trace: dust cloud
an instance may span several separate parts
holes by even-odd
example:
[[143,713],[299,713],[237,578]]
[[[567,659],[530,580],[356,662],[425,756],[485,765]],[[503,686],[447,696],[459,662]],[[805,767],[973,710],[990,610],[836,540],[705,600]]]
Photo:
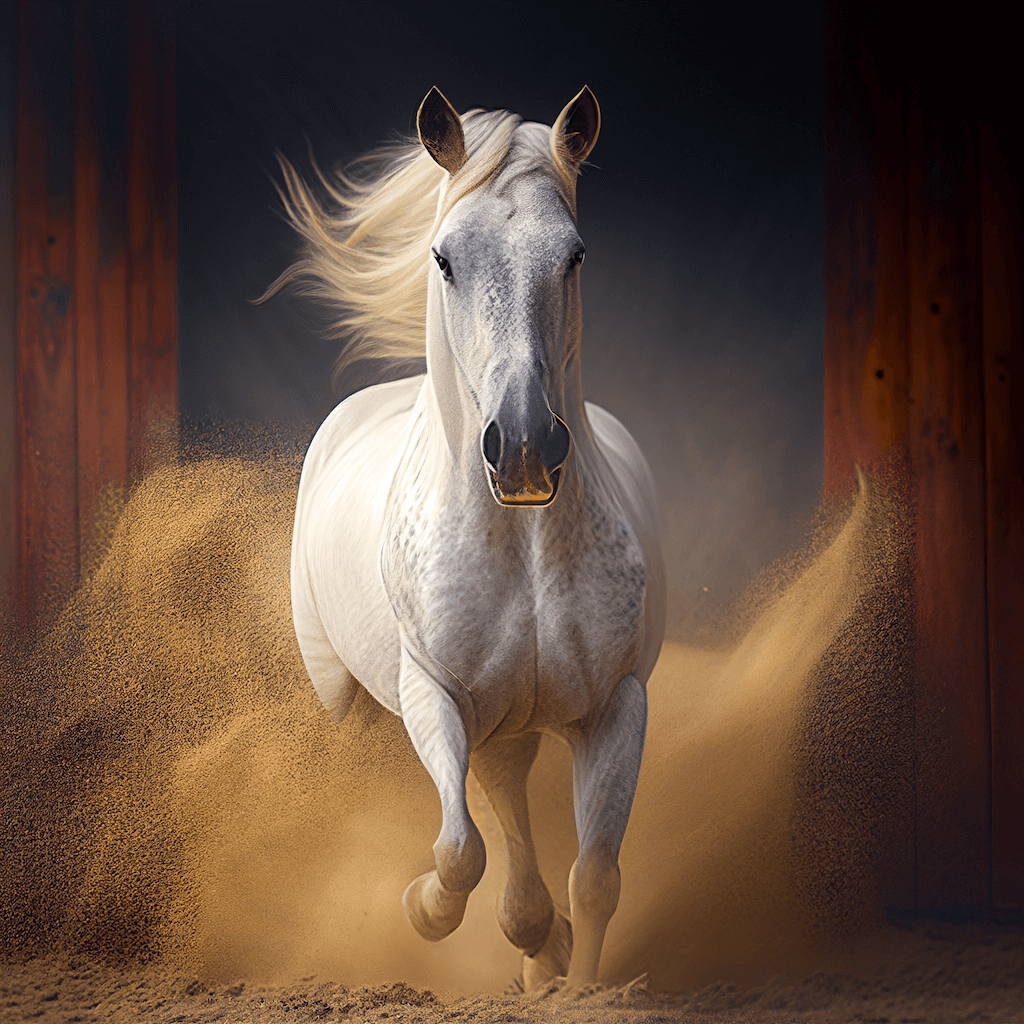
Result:
[[[436,794],[399,721],[363,693],[341,727],[330,723],[306,677],[291,629],[287,561],[300,455],[270,447],[257,456],[195,455],[162,467],[137,486],[109,531],[107,554],[43,636],[30,643],[7,641],[0,661],[6,705],[0,751],[1,904],[0,947],[8,958],[57,953],[110,963],[164,962],[215,983],[238,979],[283,983],[313,975],[355,985],[396,981],[451,992],[504,991],[519,971],[518,959],[493,920],[505,855],[491,811],[471,777],[469,803],[487,842],[489,866],[460,930],[438,945],[421,940],[404,919],[400,897],[409,880],[430,867],[440,816]],[[647,973],[653,989],[687,990],[721,978],[740,980],[821,967],[844,952],[838,938],[871,929],[880,908],[878,845],[893,839],[889,746],[872,753],[868,726],[899,719],[893,681],[863,667],[894,645],[903,620],[896,594],[905,533],[897,503],[874,481],[851,502],[825,510],[805,549],[764,576],[700,644],[667,643],[650,685],[650,722],[643,771],[622,853],[623,895],[608,936],[601,974],[620,984]],[[576,852],[567,749],[546,739],[529,788],[540,861],[556,903],[567,909],[567,874]]]

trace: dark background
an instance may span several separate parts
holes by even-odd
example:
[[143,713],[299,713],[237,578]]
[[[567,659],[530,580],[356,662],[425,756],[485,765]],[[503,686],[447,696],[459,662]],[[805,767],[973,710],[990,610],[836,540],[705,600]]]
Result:
[[330,369],[339,347],[323,331],[324,313],[286,294],[261,307],[250,304],[296,255],[295,236],[282,220],[271,181],[278,149],[309,174],[308,148],[328,168],[414,127],[415,110],[430,85],[437,84],[457,108],[505,107],[547,124],[586,82],[602,105],[602,134],[579,186],[580,227],[589,252],[584,275],[584,381],[588,398],[608,408],[633,432],[650,459],[662,491],[671,592],[670,631],[684,637],[707,612],[734,595],[761,567],[798,544],[821,496],[822,459],[824,5],[815,2],[784,5],[609,3],[559,5],[520,3],[232,3],[191,0],[178,4],[180,406],[186,416],[284,422],[309,435],[338,399],[330,388]]

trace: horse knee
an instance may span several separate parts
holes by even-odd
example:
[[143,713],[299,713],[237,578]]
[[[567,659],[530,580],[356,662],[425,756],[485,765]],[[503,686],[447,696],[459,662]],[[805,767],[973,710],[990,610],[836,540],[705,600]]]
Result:
[[475,889],[482,877],[486,864],[486,853],[482,837],[470,820],[468,828],[457,835],[442,833],[433,847],[438,878],[445,889],[457,893],[468,893]]
[[616,855],[610,850],[600,848],[581,852],[570,873],[569,892],[574,919],[578,914],[597,919],[609,920],[617,907],[621,886],[621,878]]

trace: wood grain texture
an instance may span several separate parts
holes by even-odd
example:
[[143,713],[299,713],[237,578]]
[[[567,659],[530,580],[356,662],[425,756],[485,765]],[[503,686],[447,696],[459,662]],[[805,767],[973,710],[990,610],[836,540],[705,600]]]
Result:
[[18,525],[19,515],[17,457],[16,375],[17,351],[16,327],[17,319],[16,289],[14,141],[15,137],[15,76],[17,41],[17,16],[14,0],[0,0],[0,153],[0,622],[11,619],[20,578]]
[[78,575],[75,349],[72,332],[72,279],[73,27],[70,5],[52,0],[21,0],[19,7],[18,99],[16,172],[17,188],[18,400],[19,516],[21,593],[25,613],[31,621],[69,593]]
[[27,627],[68,594],[103,547],[97,523],[116,509],[118,490],[152,465],[146,450],[169,455],[176,412],[176,194],[173,26],[166,5],[147,3],[93,3],[88,0],[17,0],[18,80],[16,185],[17,421],[16,512],[13,523],[2,521],[10,559],[18,563],[18,604]]
[[907,278],[902,96],[882,79],[865,46],[860,22],[839,4],[830,8],[825,143],[825,226],[826,250],[825,333],[825,493],[846,496],[855,486],[854,463],[874,472],[903,459],[908,413]]
[[1021,374],[1018,161],[1011,166],[995,152],[996,137],[1015,140],[1017,115],[1005,87],[1012,73],[978,73],[973,60],[982,39],[980,16],[957,24],[901,21],[867,5],[840,1],[831,6],[826,138],[826,493],[849,494],[852,463],[886,468],[903,450],[915,526],[913,563],[915,803],[914,903],[920,910],[1022,905],[1024,895],[1024,659],[1019,633],[1024,619],[1020,405],[1014,390]]
[[[866,46],[863,24],[847,8],[834,4],[829,9],[826,44],[825,209],[826,263],[824,393],[825,494],[845,500],[856,486],[855,463],[870,473],[875,486],[895,496],[901,516],[909,517],[907,446],[909,363],[903,103],[901,92],[883,79]],[[829,704],[847,709],[830,713],[855,739],[847,750],[837,751],[819,799],[834,803],[838,792],[843,791],[864,834],[842,836],[841,826],[834,841],[844,850],[835,863],[860,858],[860,867],[833,872],[853,892],[872,861],[878,898],[888,907],[915,908],[915,780],[913,668],[908,637],[913,633],[912,604],[904,591],[910,584],[909,554],[890,572],[888,590],[875,596],[872,671],[852,685],[856,671],[841,661],[844,675],[821,687],[812,716],[818,728],[829,726]]]
[[1011,128],[1008,117],[983,120],[980,132],[983,371],[985,403],[985,456],[987,481],[986,564],[992,752],[992,903],[999,908],[1024,908],[1024,367],[1019,266],[1022,238],[1019,181],[1019,154],[1008,154],[1015,143],[1006,141]]
[[134,473],[149,471],[173,444],[174,420],[177,409],[177,225],[174,48],[173,24],[165,7],[154,0],[142,0],[131,5],[129,19],[131,100],[129,110],[131,141],[128,170],[128,225],[130,252],[129,317],[130,384],[132,400],[131,467]]
[[934,118],[913,103],[908,113],[908,251],[910,258],[910,451],[916,491],[916,561],[915,572],[917,689],[918,811],[917,897],[922,909],[988,905],[990,880],[989,737],[985,571],[985,490],[979,282],[977,144],[973,124],[955,117]]
[[110,9],[75,0],[76,53],[74,219],[74,324],[77,355],[79,542],[83,567],[93,562],[99,548],[98,522],[110,503],[111,489],[127,483],[129,420],[127,321],[128,258],[126,197],[123,183],[127,157],[127,29]]

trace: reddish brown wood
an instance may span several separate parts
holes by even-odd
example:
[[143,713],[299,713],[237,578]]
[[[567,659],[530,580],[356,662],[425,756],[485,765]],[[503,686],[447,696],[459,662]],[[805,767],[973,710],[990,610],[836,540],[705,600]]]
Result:
[[171,441],[177,405],[177,300],[176,291],[177,235],[174,56],[172,27],[164,9],[152,0],[132,4],[130,18],[131,142],[128,181],[130,260],[129,297],[129,338],[132,409],[132,465],[135,472],[149,469]]
[[[76,69],[75,117],[74,320],[77,352],[79,537],[83,566],[92,562],[98,549],[97,526],[113,509],[111,490],[127,482],[129,418],[127,323],[128,251],[126,232],[126,204],[123,184],[127,122],[127,67],[109,59],[120,41],[127,46],[127,32],[120,40],[117,23],[97,16],[96,6],[75,0]],[[98,60],[106,57],[102,80]]]
[[[846,495],[852,485],[851,462],[884,466],[904,432],[916,527],[914,556],[916,809],[915,902],[921,908],[1024,906],[1024,560],[1023,403],[1016,391],[1024,375],[1021,337],[1019,156],[1007,157],[1006,144],[1016,145],[1018,114],[1011,99],[1013,68],[994,53],[990,70],[970,62],[981,21],[967,18],[955,28],[935,19],[905,23],[870,7],[840,0],[831,6],[826,138],[826,491]],[[885,393],[872,384],[889,378],[892,363],[893,391]],[[910,402],[901,409],[901,371]]]
[[981,220],[985,430],[987,481],[987,592],[992,751],[992,901],[997,907],[1024,908],[1024,596],[1024,353],[1022,349],[1021,294],[1019,272],[1022,232],[1019,188],[1000,142],[997,127],[1007,133],[1011,125],[987,120],[981,126]]
[[857,23],[835,4],[830,8],[825,144],[826,207],[825,378],[825,492],[845,496],[855,485],[854,462],[869,471],[885,469],[893,460],[902,460],[907,426],[907,278],[902,106],[900,94],[881,79]]
[[96,520],[115,505],[105,497],[147,466],[142,439],[153,436],[153,424],[172,423],[176,410],[176,225],[173,30],[163,3],[97,4],[82,0],[19,0],[16,226],[18,330],[17,449],[16,482],[17,522],[1,524],[19,568],[19,599],[30,628],[47,606],[71,591],[81,570],[99,553]]
[[73,28],[68,5],[45,0],[21,0],[19,7],[18,103],[16,155],[18,336],[19,520],[21,594],[24,613],[31,622],[54,602],[66,596],[76,581],[78,569],[77,529],[75,352],[71,329],[72,269],[72,128],[70,116],[73,91]]
[[854,484],[853,463],[871,454],[866,443],[860,388],[861,368],[869,346],[874,307],[874,279],[878,270],[872,257],[875,237],[875,159],[868,97],[856,69],[856,55],[851,52],[840,7],[831,5],[827,26],[827,55],[825,143],[825,271],[824,445],[825,489],[829,493],[846,495]]
[[0,34],[0,626],[11,619],[15,595],[20,582],[17,527],[19,511],[17,465],[16,368],[17,357],[16,316],[14,140],[15,127],[15,70],[17,41],[15,5],[11,0],[0,0],[0,24],[4,29]]
[[[855,462],[870,474],[875,485],[907,502],[908,338],[903,96],[881,76],[865,39],[864,26],[843,7],[831,5],[827,27],[825,158],[825,214],[826,260],[824,396],[825,494],[847,498],[855,486]],[[840,763],[823,768],[834,777],[825,791],[831,800],[841,790],[851,802],[851,820],[867,806],[874,849],[852,853],[865,836],[847,836],[835,866],[836,877],[857,876],[868,861],[878,874],[876,895],[886,906],[910,909],[915,906],[914,760],[910,655],[905,641],[912,628],[909,606],[902,594],[878,595],[892,606],[880,618],[875,643],[889,651],[886,680],[878,680],[876,700],[889,702],[885,720],[862,720],[856,749],[845,750]],[[860,766],[865,778],[849,777],[845,790],[834,788],[849,764]],[[844,873],[842,857],[861,857],[862,868]],[[892,577],[902,579],[909,570],[904,558]],[[823,688],[821,701],[843,702]],[[857,732],[848,713],[842,727]],[[817,708],[821,722],[827,721],[827,706]],[[836,681],[834,690],[850,686],[847,678]],[[872,773],[885,784],[867,782]],[[873,699],[860,692],[868,707]]]
[[912,105],[908,118],[908,251],[910,258],[910,451],[916,490],[915,578],[917,689],[917,900],[922,908],[988,905],[990,880],[989,735],[985,600],[985,483],[980,338],[977,149],[972,125],[955,120],[931,121]]

